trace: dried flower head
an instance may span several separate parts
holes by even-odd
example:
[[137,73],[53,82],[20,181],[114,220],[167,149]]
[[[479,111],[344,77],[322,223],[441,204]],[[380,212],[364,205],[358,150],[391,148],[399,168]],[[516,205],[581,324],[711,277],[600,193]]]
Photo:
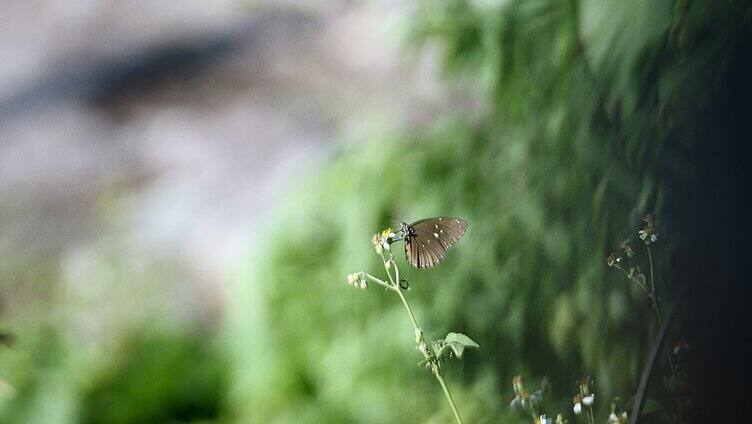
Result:
[[520,375],[518,375],[513,378],[513,391],[515,396],[510,403],[510,407],[520,407],[525,408],[528,403],[530,395],[525,386],[523,377]]
[[642,240],[648,245],[657,241],[659,235],[655,231],[654,227],[647,225],[646,227],[638,231],[638,234],[641,240]]
[[626,412],[622,412],[622,413],[618,415],[614,412],[610,412],[612,413],[609,416],[608,423],[611,424],[628,424],[628,417]]
[[619,267],[620,262],[622,261],[622,258],[618,256],[614,253],[612,253],[606,258],[606,262],[609,267]]
[[619,244],[619,246],[627,257],[632,257],[634,256],[634,252],[631,246],[630,241],[631,240],[627,239],[622,241]]
[[580,415],[582,411],[582,395],[578,394],[573,397],[573,411],[576,415]]
[[356,273],[348,274],[347,279],[348,284],[353,287],[358,287],[364,289],[368,287],[367,281],[365,277],[365,273],[361,271]]
[[643,240],[646,245],[649,245],[656,242],[658,238],[656,227],[656,221],[657,217],[652,213],[647,213],[643,216],[643,220],[645,223],[644,227],[637,232],[641,240]]
[[535,418],[535,424],[553,424],[553,419],[549,418],[547,418],[546,414],[543,414]]
[[590,387],[592,384],[592,380],[591,378],[587,376],[583,376],[583,377],[579,379],[578,383],[579,389],[580,394],[583,398],[592,393],[590,389]]
[[520,407],[525,408],[529,405],[537,405],[542,401],[544,392],[549,384],[546,377],[542,380],[540,388],[531,393],[525,386],[523,377],[520,375],[516,375],[513,380],[513,390],[515,395],[510,404],[513,407]]

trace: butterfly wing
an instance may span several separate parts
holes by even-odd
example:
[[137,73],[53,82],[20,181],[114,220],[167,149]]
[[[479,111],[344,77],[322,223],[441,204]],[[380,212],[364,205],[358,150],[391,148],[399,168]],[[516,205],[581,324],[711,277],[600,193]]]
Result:
[[468,226],[466,221],[458,218],[448,217],[437,217],[417,221],[407,226],[405,237],[405,251],[408,262],[413,266],[419,268],[429,268],[437,265],[443,261],[446,250],[453,246],[467,231]]

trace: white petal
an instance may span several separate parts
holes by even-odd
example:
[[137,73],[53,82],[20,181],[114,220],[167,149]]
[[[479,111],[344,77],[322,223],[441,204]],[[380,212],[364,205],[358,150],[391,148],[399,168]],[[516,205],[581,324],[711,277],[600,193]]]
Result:
[[584,397],[582,401],[582,403],[586,406],[590,406],[593,404],[594,400],[594,395],[592,394],[589,395]]
[[575,414],[576,415],[580,415],[582,411],[582,406],[580,402],[579,402],[574,405],[573,410]]

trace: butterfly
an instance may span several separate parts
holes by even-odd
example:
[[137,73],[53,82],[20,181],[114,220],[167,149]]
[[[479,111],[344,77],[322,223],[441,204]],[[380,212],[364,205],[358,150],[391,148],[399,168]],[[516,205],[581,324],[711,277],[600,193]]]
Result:
[[411,224],[402,222],[398,228],[404,241],[406,258],[409,264],[417,268],[429,268],[440,264],[444,259],[445,252],[459,240],[467,232],[468,224],[464,219],[449,217],[435,217],[419,220]]

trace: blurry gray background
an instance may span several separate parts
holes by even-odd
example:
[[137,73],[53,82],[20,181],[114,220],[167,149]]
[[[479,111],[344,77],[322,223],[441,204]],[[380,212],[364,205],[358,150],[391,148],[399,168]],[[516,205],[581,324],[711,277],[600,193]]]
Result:
[[[221,289],[247,245],[263,241],[253,239],[254,228],[264,225],[264,214],[288,187],[330,155],[372,131],[402,131],[428,123],[433,115],[452,107],[467,107],[467,96],[437,83],[437,67],[430,51],[399,58],[410,8],[406,2],[392,1],[89,1],[55,1],[4,1],[0,21],[0,199],[0,254],[11,269],[2,283],[2,314],[7,321],[38,319],[38,308],[71,308],[58,314],[40,314],[45,319],[70,319],[71,337],[116,334],[114,330],[154,313],[179,320],[212,320],[221,310]],[[66,285],[54,288],[26,280],[37,278],[23,269],[52,261]]]

